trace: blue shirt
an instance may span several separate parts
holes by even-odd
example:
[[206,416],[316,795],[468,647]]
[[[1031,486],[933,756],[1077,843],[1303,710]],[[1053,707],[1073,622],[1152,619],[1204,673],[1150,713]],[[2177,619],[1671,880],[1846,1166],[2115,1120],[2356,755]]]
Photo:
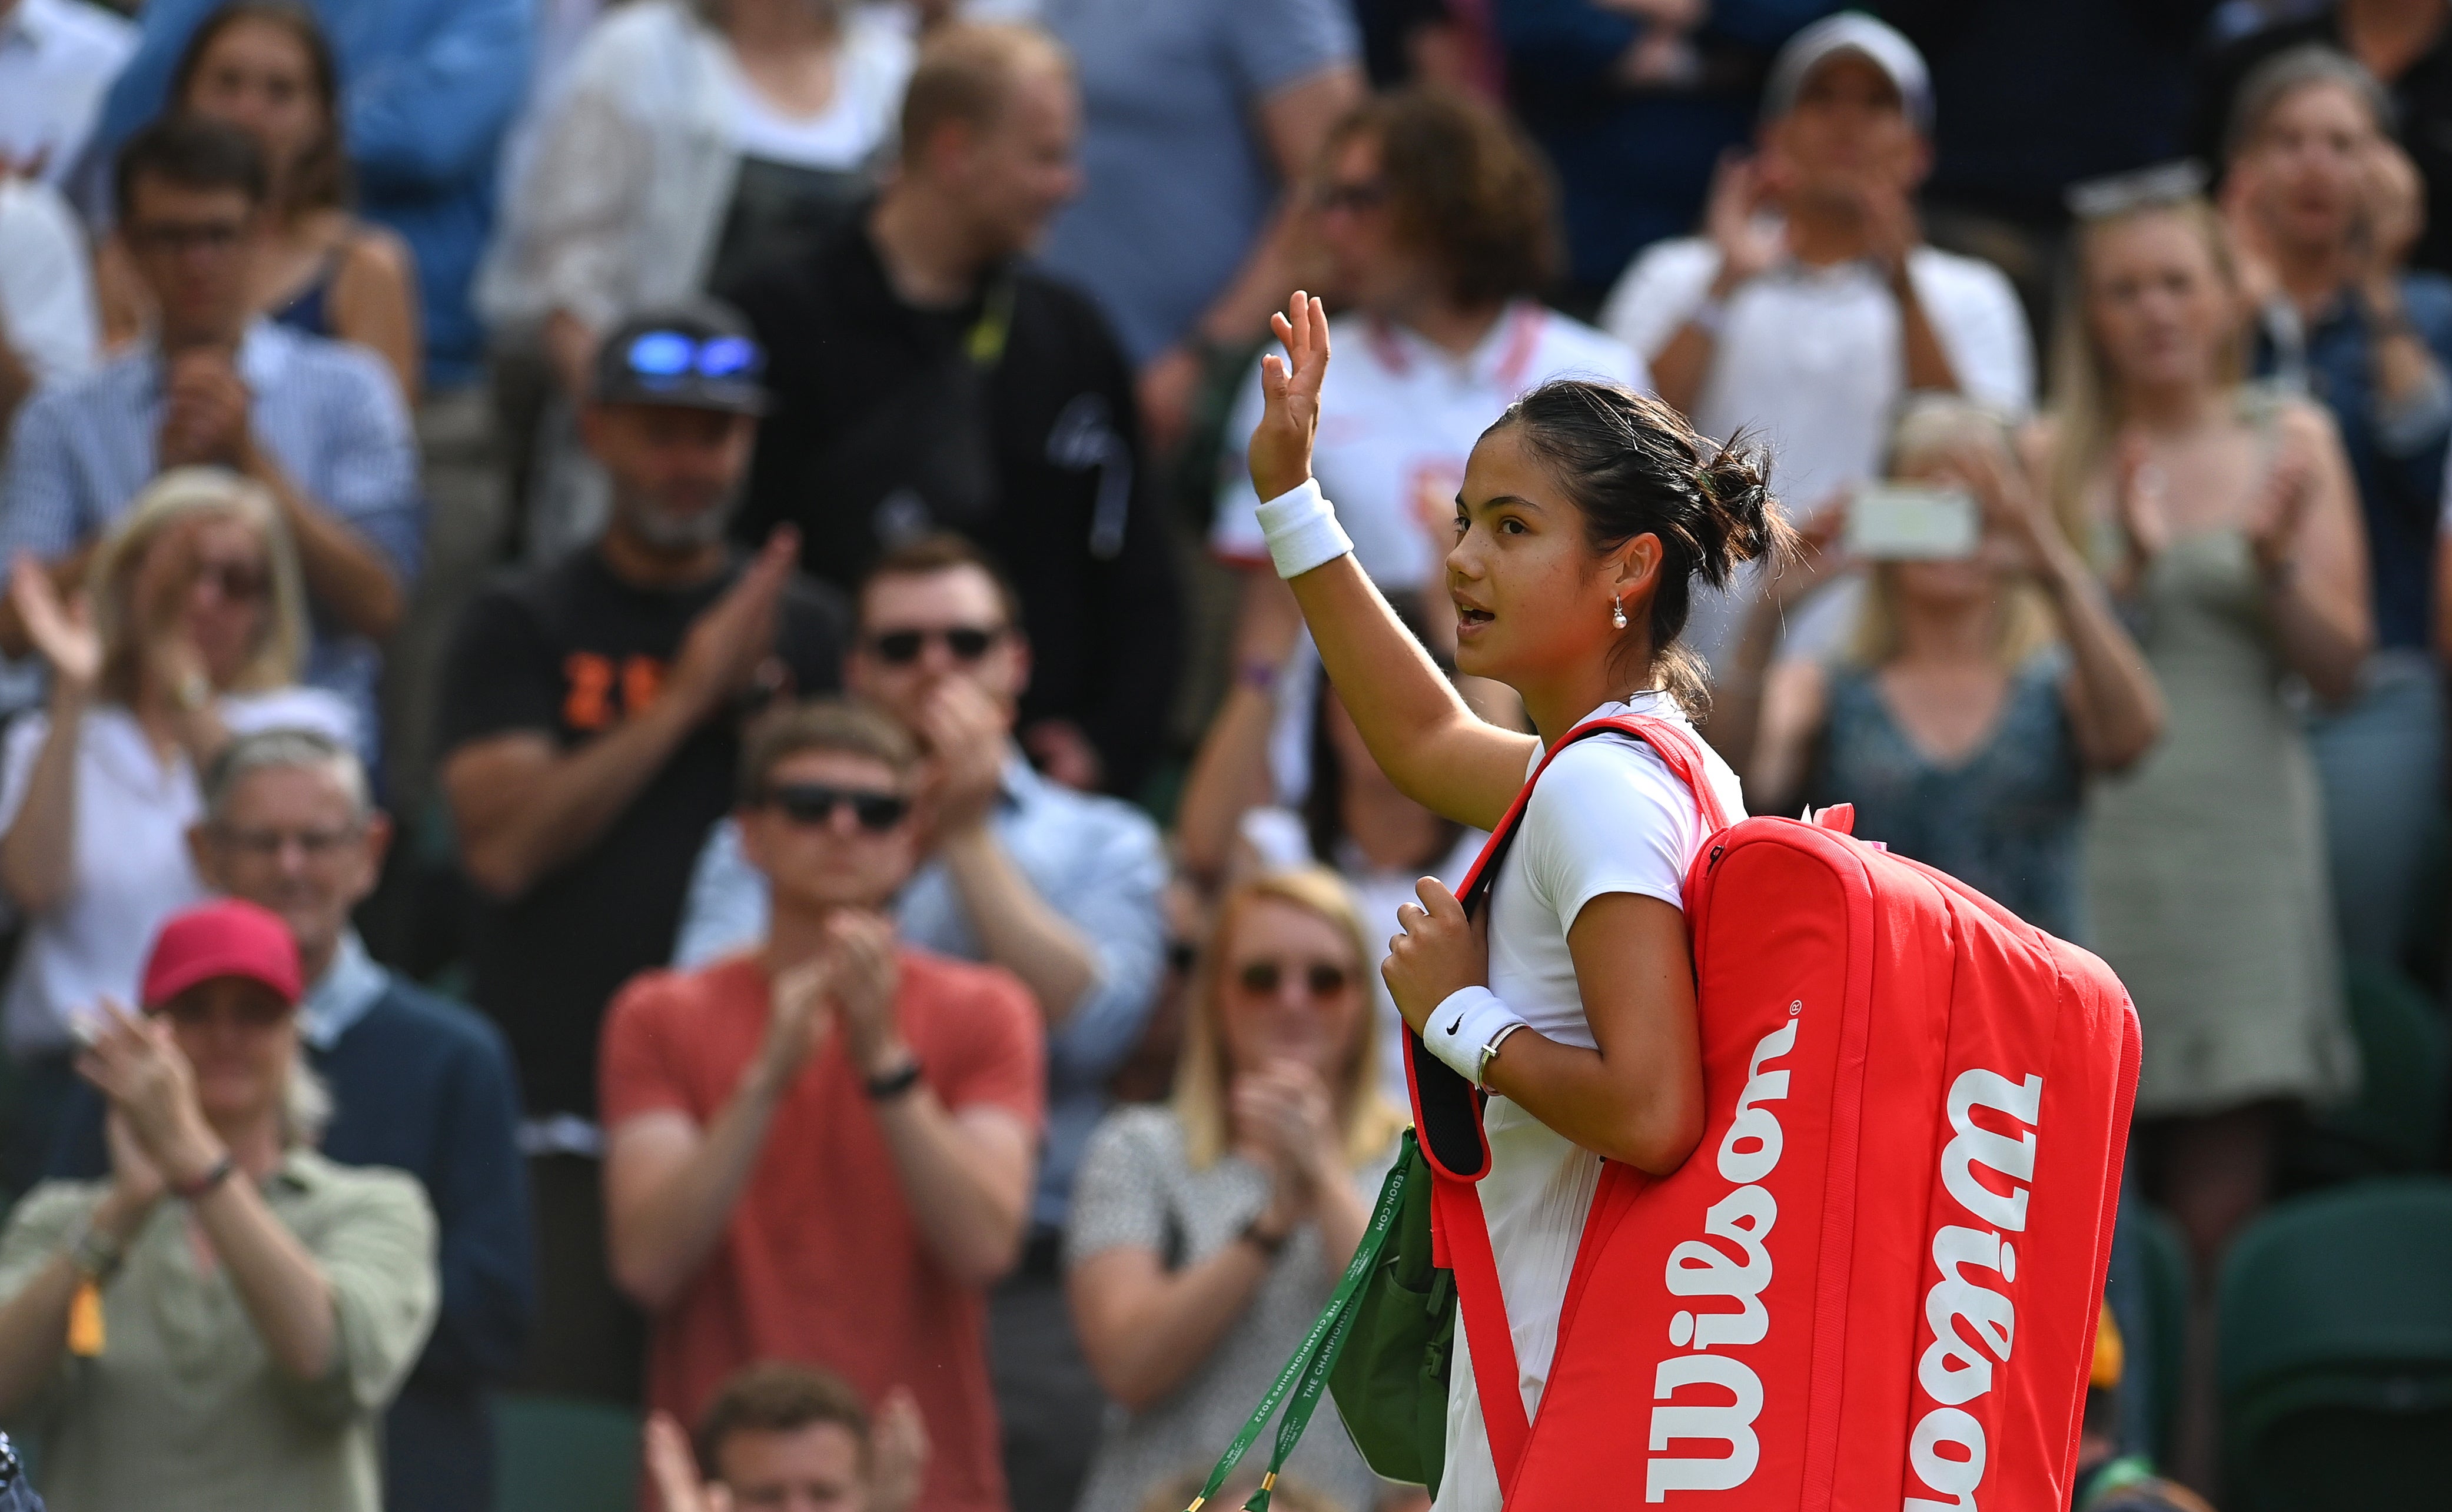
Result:
[[[251,393],[250,422],[256,438],[308,500],[346,522],[379,550],[406,592],[420,566],[425,518],[410,421],[388,369],[371,351],[256,322],[243,337],[234,364]],[[0,562],[26,549],[47,561],[66,555],[106,531],[157,472],[157,443],[165,402],[163,361],[149,344],[121,356],[83,379],[41,389],[18,413],[0,477]],[[374,693],[381,658],[370,641],[340,630],[321,606],[315,606],[315,635],[304,679],[350,700],[370,760],[379,729]]]
[[[2344,296],[2302,333],[2291,330],[2296,318],[2267,314],[2257,340],[2256,371],[2303,388],[2333,415],[2356,481],[2368,548],[2371,597],[2379,649],[2426,650],[2431,637],[2435,538],[2446,474],[2447,436],[2452,436],[2452,392],[2421,393],[2415,402],[2387,410],[2374,385],[2374,337],[2363,301]],[[2452,278],[2415,271],[2401,279],[2405,314],[2440,366],[2452,371]]]
[[[528,88],[534,0],[310,0],[309,6],[330,39],[342,74],[344,133],[364,215],[399,232],[415,256],[424,315],[427,383],[440,389],[472,382],[481,371],[484,334],[467,300],[470,282],[491,228],[498,143]],[[171,72],[194,29],[226,0],[148,0],[139,16],[142,41],[109,95],[98,138],[110,152],[163,108]]]
[[[1074,1174],[1092,1131],[1107,1107],[1106,1083],[1138,1041],[1163,965],[1165,934],[1161,899],[1169,870],[1157,830],[1137,809],[1113,798],[1085,795],[1048,781],[1016,755],[1006,762],[1002,796],[990,831],[1035,890],[1088,940],[1095,957],[1095,979],[1048,1040],[1047,1128],[1032,1213],[1035,1224],[1055,1227],[1064,1221]],[[768,926],[767,880],[742,854],[736,823],[726,818],[713,830],[695,868],[673,962],[685,969],[762,941]],[[915,874],[895,902],[898,924],[905,941],[939,953],[976,961],[988,958],[945,867],[934,860]]]
[[1357,63],[1360,42],[1348,0],[1045,0],[1041,20],[1071,50],[1084,101],[1083,193],[1056,221],[1044,252],[1046,265],[1098,300],[1136,367],[1183,336],[1238,269],[1275,206],[1280,185],[1256,116],[1267,96],[1328,69]]

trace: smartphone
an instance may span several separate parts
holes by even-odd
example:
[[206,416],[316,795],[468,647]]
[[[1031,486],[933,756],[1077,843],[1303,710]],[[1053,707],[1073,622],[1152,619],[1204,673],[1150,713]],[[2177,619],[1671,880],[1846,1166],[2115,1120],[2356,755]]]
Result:
[[1978,505],[1970,493],[1962,488],[1885,482],[1861,484],[1850,500],[1845,529],[1845,545],[1850,554],[1866,560],[1924,560],[1965,559],[1975,552],[1981,536]]

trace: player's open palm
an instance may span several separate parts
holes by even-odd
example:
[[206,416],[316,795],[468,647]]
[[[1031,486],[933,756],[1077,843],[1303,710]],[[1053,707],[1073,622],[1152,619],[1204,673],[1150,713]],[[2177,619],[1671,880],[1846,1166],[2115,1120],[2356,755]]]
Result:
[[1271,316],[1272,332],[1286,350],[1284,358],[1273,353],[1261,359],[1264,413],[1251,439],[1248,453],[1250,472],[1258,496],[1264,502],[1292,490],[1310,477],[1312,455],[1319,420],[1319,402],[1329,357],[1330,341],[1324,304],[1316,298],[1296,290],[1284,313]]

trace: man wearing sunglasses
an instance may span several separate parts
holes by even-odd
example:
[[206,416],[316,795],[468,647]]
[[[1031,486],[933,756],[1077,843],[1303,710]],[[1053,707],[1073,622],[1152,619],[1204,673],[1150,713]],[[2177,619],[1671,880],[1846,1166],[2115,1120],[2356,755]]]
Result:
[[[25,549],[51,565],[62,589],[82,584],[85,562],[95,543],[156,473],[184,464],[220,465],[251,478],[273,495],[296,551],[313,609],[315,637],[305,678],[353,702],[366,752],[376,749],[377,643],[398,625],[422,555],[425,514],[408,416],[390,371],[366,349],[293,331],[250,313],[267,170],[253,138],[227,125],[183,118],[159,122],[132,138],[118,159],[115,186],[121,234],[158,314],[152,337],[82,379],[39,392],[20,412],[0,481],[0,560]],[[0,607],[0,649],[23,656],[28,642],[13,607]]]
[[471,997],[504,1027],[522,1072],[542,1272],[551,1276],[522,1380],[535,1388],[620,1397],[637,1381],[639,1324],[603,1270],[593,1068],[604,1007],[630,975],[667,960],[693,858],[710,827],[731,810],[742,722],[775,697],[838,688],[844,615],[834,593],[797,575],[795,534],[782,528],[753,557],[734,552],[724,538],[764,403],[761,354],[737,314],[704,304],[634,314],[602,343],[582,435],[610,479],[611,513],[599,541],[485,591],[469,604],[449,657],[441,712],[442,781],[457,830],[464,871],[484,899],[471,953]]
[[1141,461],[1132,371],[1091,301],[1024,261],[1078,185],[1078,91],[1066,52],[1047,35],[1019,26],[940,27],[923,47],[903,103],[900,161],[875,203],[803,254],[752,271],[731,291],[770,351],[776,408],[765,423],[737,540],[755,540],[781,521],[801,527],[804,567],[848,590],[887,549],[933,530],[957,530],[985,546],[1012,571],[1038,668],[1022,709],[1022,742],[1053,776],[1094,790],[1134,794],[1160,751],[1177,669],[1178,615],[1165,520]]
[[624,990],[606,1020],[601,1068],[606,1143],[607,1237],[614,1275],[654,1316],[646,1404],[683,1422],[697,1421],[734,1372],[761,1358],[824,1363],[875,1404],[905,1391],[916,1401],[928,1449],[916,1512],[1003,1512],[1008,1505],[986,1356],[986,1287],[1012,1266],[1022,1244],[1042,1102],[1042,1037],[1026,992],[1011,974],[901,944],[886,909],[910,874],[923,840],[913,804],[920,758],[908,734],[867,706],[824,700],[780,711],[759,725],[741,768],[742,850],[772,888],[772,921],[751,947],[695,972],[650,973]]
[[[918,736],[929,760],[922,789],[926,863],[895,900],[903,937],[936,952],[1007,967],[1033,991],[1047,1045],[1048,1133],[1030,1214],[1031,1231],[1020,1269],[999,1288],[993,1304],[998,1390],[1016,1508],[1070,1507],[1085,1469],[1104,1400],[1079,1353],[1064,1301],[1058,1255],[1076,1169],[1092,1129],[1107,1109],[1107,1083],[1138,1041],[1163,962],[1165,854],[1154,825],[1130,805],[1072,791],[1032,769],[1013,736],[1035,650],[1016,627],[1014,592],[978,549],[955,537],[924,538],[883,557],[859,591],[859,630],[847,670],[852,687]],[[729,824],[712,835],[693,886],[677,959],[691,964],[763,936],[769,889]]]

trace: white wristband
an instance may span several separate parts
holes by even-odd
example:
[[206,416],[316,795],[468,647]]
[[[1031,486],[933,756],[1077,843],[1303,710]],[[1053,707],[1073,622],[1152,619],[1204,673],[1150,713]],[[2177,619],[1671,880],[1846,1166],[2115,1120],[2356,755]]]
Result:
[[1423,1028],[1422,1036],[1426,1048],[1473,1086],[1482,1086],[1482,1072],[1490,1051],[1506,1034],[1530,1025],[1483,985],[1460,989],[1439,1003]]
[[1289,579],[1316,568],[1353,551],[1353,543],[1336,520],[1335,515],[1315,479],[1307,479],[1299,486],[1258,506],[1256,516],[1279,578]]

